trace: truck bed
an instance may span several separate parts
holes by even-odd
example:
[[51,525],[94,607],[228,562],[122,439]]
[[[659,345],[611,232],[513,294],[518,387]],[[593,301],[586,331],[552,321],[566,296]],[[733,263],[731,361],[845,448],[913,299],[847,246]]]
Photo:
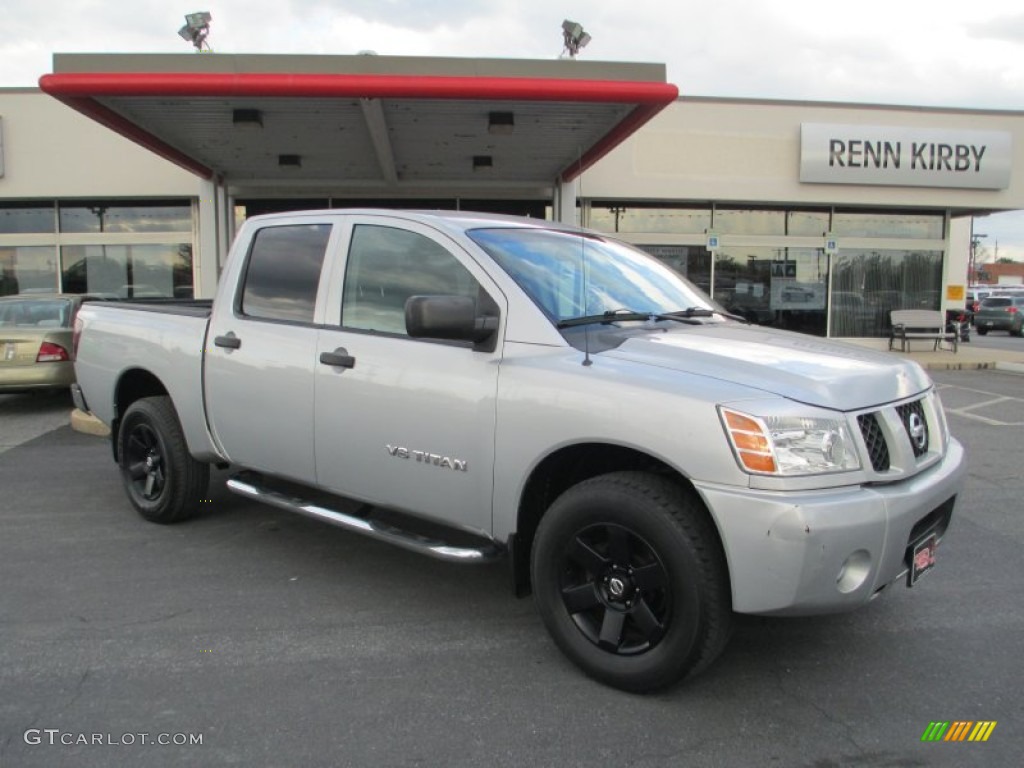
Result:
[[143,372],[156,378],[168,392],[177,410],[188,445],[193,454],[209,460],[217,460],[206,425],[203,403],[203,352],[212,304],[210,300],[144,299],[140,300],[88,302],[79,313],[82,330],[75,368],[78,381],[90,410],[104,423],[111,425],[119,415],[115,409],[115,399],[121,380],[131,380]]
[[146,298],[142,299],[126,299],[104,302],[104,306],[111,306],[126,309],[149,312],[155,312],[208,319],[212,311],[212,299],[205,299]]

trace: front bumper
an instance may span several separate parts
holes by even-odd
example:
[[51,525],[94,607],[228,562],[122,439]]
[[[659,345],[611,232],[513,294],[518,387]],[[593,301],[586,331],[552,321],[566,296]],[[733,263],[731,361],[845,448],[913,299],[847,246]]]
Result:
[[908,548],[932,532],[942,539],[967,469],[963,447],[951,438],[943,460],[917,475],[899,482],[817,491],[785,492],[696,484],[718,526],[729,565],[734,610],[741,613],[795,615],[839,612],[853,609],[869,601],[878,591],[908,573]]

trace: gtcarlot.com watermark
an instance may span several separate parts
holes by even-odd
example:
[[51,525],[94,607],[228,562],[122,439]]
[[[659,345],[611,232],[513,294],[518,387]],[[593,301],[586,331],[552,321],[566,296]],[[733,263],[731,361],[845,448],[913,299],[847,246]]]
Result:
[[137,732],[115,733],[111,732],[99,733],[73,732],[50,728],[39,729],[33,728],[25,731],[23,735],[24,742],[29,745],[72,746],[132,746],[141,745],[172,746],[201,746],[203,742],[203,733],[161,733]]

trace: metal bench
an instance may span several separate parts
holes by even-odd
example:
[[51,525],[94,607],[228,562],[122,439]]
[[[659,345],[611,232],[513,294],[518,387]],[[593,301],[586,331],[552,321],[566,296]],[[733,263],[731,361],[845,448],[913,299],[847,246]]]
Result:
[[891,328],[889,339],[889,350],[892,350],[895,340],[900,339],[900,351],[905,352],[909,350],[910,339],[925,339],[934,341],[933,349],[937,350],[943,341],[951,342],[953,352],[957,353],[959,332],[947,330],[945,314],[938,310],[894,310],[890,312]]

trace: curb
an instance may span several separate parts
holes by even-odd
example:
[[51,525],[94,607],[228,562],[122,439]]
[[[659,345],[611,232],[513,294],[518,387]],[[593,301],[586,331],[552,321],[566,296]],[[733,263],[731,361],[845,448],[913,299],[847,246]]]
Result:
[[1005,372],[1024,374],[1024,363],[1019,362],[999,361],[942,362],[937,361],[918,362],[924,368],[928,370],[997,370]]
[[70,418],[71,427],[74,431],[99,437],[109,437],[110,433],[109,428],[98,419],[91,414],[76,408],[72,410]]
[[1004,363],[998,363],[995,361],[972,361],[968,362],[954,361],[949,362],[931,361],[920,363],[925,369],[932,370],[984,370],[995,369],[999,366],[1007,365]]
[[996,363],[994,367],[998,370],[1024,374],[1024,363],[1016,362],[1001,361],[1001,362]]

